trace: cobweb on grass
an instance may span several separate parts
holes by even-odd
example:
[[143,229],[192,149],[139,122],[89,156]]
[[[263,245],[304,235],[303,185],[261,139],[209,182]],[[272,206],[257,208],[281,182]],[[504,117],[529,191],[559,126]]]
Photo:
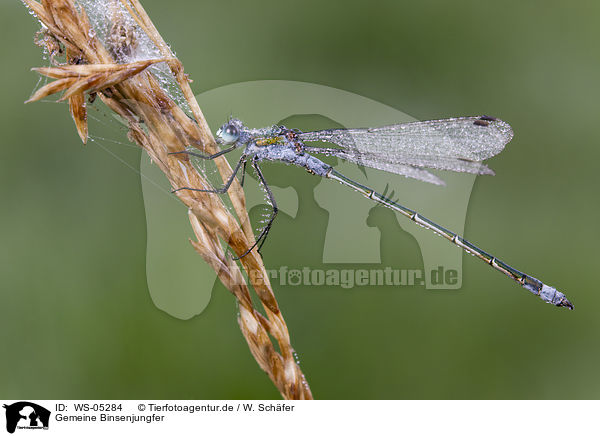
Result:
[[[109,51],[117,63],[122,64],[163,58],[164,54],[119,0],[75,0],[77,5],[85,10],[91,25],[90,37],[96,37]],[[151,65],[148,69],[158,81],[161,88],[175,104],[177,104],[190,119],[194,119],[192,112],[184,95],[169,66],[164,62]],[[218,187],[222,185],[220,175],[213,161],[199,160],[193,160],[196,167],[212,187]],[[223,197],[227,207],[231,207],[228,196]],[[119,117],[114,113],[113,118],[121,122]],[[169,48],[175,57],[173,50]],[[144,130],[146,126],[141,126]]]
[[[163,55],[160,50],[151,39],[139,25],[122,3],[116,0],[76,0],[76,4],[83,8],[88,16],[92,28],[90,36],[98,38],[114,57],[117,63],[128,63],[161,58]],[[164,63],[157,63],[148,68],[159,81],[162,88],[169,96],[188,116],[193,117],[190,108],[177,82],[168,66]]]

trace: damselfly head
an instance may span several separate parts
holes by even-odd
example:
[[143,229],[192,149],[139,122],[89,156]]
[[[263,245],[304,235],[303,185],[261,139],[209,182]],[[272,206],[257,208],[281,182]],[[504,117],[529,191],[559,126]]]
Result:
[[241,132],[243,126],[241,121],[232,117],[229,121],[224,124],[217,130],[216,135],[216,139],[218,143],[226,145],[233,144],[239,140]]

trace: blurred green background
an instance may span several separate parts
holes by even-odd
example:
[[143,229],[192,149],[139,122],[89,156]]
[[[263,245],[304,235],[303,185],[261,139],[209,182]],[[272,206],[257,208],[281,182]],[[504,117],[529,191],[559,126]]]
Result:
[[[304,81],[340,88],[388,104],[421,120],[488,112],[509,121],[517,134],[504,153],[489,162],[498,175],[476,180],[468,211],[465,236],[510,263],[567,293],[577,308],[572,312],[548,306],[470,256],[465,258],[462,290],[443,293],[415,289],[365,288],[283,288],[275,290],[314,396],[323,399],[584,399],[600,397],[600,331],[597,245],[600,241],[597,168],[600,157],[598,119],[600,57],[598,53],[600,3],[589,1],[559,2],[397,1],[200,2],[145,0],[144,5],[160,31],[183,62],[197,93],[240,81],[271,79]],[[255,363],[238,328],[234,298],[221,286],[216,286],[206,311],[185,322],[156,309],[148,293],[145,268],[146,227],[139,175],[93,143],[83,148],[65,106],[46,103],[23,105],[35,87],[39,77],[28,68],[45,64],[32,38],[39,26],[17,0],[0,0],[0,22],[3,41],[0,184],[0,329],[2,336],[0,367],[0,397],[21,399],[240,398],[280,398],[277,391]],[[289,251],[284,244],[265,244],[264,261],[282,263]],[[119,155],[132,165],[139,165],[139,152],[131,148]],[[293,184],[313,183],[302,170],[292,172]],[[414,252],[405,255],[408,262],[417,261]]]

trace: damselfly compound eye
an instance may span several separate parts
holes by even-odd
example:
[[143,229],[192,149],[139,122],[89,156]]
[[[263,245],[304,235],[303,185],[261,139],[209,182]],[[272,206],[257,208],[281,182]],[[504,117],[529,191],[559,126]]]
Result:
[[231,144],[236,142],[239,138],[240,134],[239,129],[234,125],[229,123],[221,127],[217,132],[217,137],[221,140],[220,142],[224,144]]

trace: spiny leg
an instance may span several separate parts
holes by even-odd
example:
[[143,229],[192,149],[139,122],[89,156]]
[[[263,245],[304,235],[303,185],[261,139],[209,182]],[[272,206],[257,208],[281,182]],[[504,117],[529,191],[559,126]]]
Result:
[[230,152],[237,148],[237,145],[235,145],[231,147],[220,151],[211,155],[207,155],[199,153],[186,150],[177,152],[173,152],[167,153],[170,155],[185,154],[201,158],[207,160],[211,160]]
[[257,250],[259,253],[267,238],[269,232],[276,217],[278,213],[278,209],[276,201],[274,196],[266,181],[262,172],[255,162],[255,168],[262,184],[267,192],[272,209],[272,214],[267,224],[261,233],[262,235],[260,244],[258,246]]
[[244,185],[244,181],[245,179],[246,169],[247,161],[245,160],[243,164],[242,172],[242,176],[240,184],[243,188]]
[[238,258],[234,258],[234,260],[238,260],[244,257],[258,245],[258,250],[259,254],[264,243],[278,212],[277,204],[273,194],[266,181],[258,165],[256,160],[253,160],[252,164],[259,178],[260,183],[262,184],[267,194],[270,203],[272,207],[272,211],[271,216],[268,222],[262,230],[260,234],[253,245],[244,253],[240,256]]
[[173,194],[181,190],[187,190],[199,192],[204,192],[220,194],[226,193],[230,187],[235,177],[241,166],[246,160],[247,156],[243,155],[238,162],[232,173],[230,177],[224,185],[220,188],[213,190],[203,189],[199,189],[187,187],[181,187],[171,191]]

